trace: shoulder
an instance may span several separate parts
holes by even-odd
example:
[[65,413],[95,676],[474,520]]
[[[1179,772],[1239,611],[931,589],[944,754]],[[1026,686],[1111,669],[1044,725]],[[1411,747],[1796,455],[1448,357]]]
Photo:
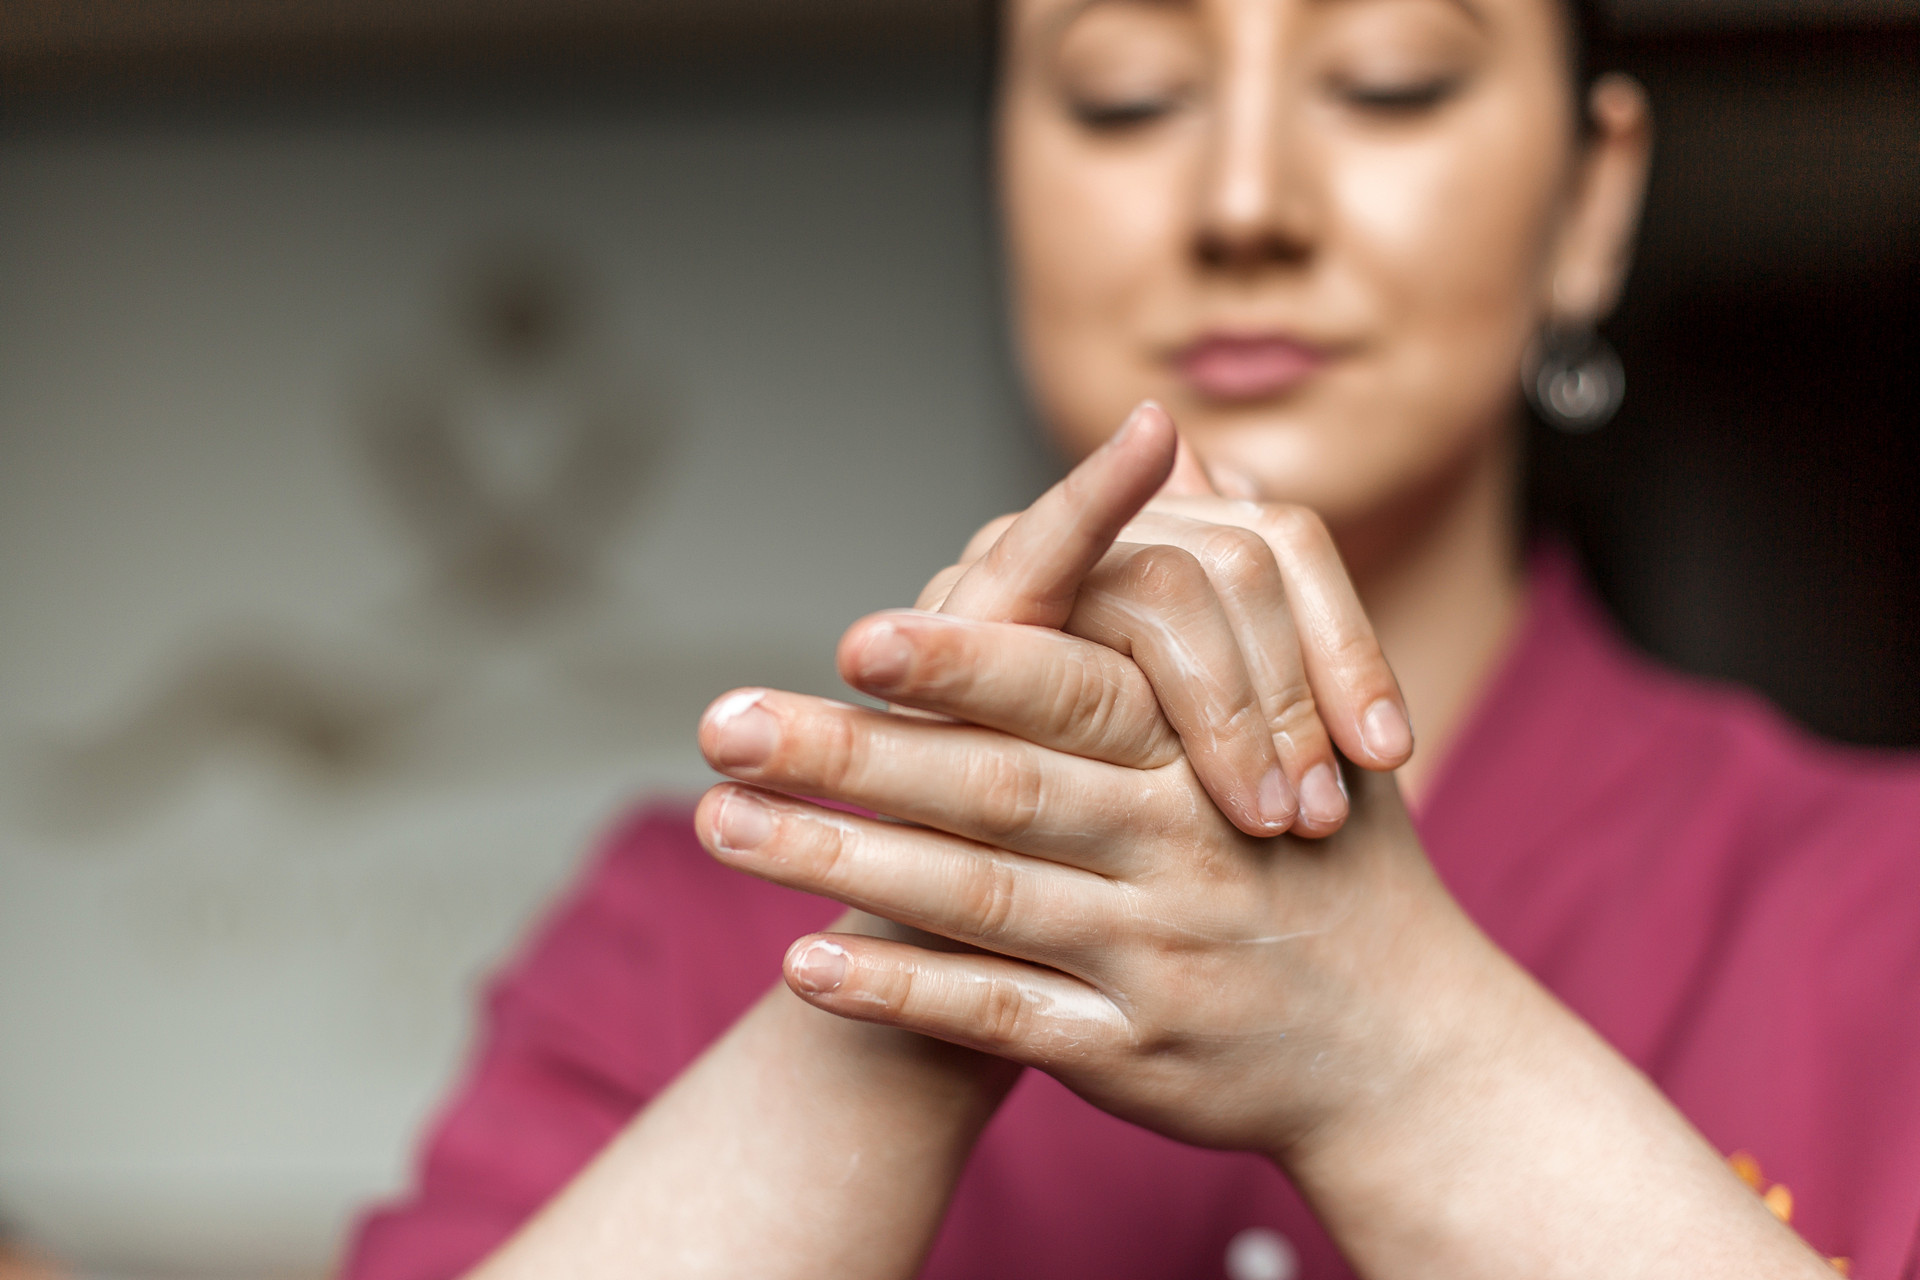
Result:
[[[1920,754],[1855,747],[1820,738],[1797,725],[1752,691],[1670,673],[1637,656],[1628,682],[1637,688],[1647,721],[1631,772],[1669,802],[1647,817],[1676,826],[1675,836],[1691,844],[1729,847],[1750,870],[1816,876],[1830,896],[1846,896],[1855,885],[1920,886]],[[1908,932],[1920,943],[1920,928],[1909,923]]]
[[1527,847],[1603,834],[1611,844],[1650,849],[1736,849],[1753,858],[1811,857],[1829,846],[1844,843],[1899,874],[1895,853],[1910,847],[1920,827],[1920,755],[1852,748],[1822,740],[1794,725],[1754,692],[1666,669],[1625,640],[1564,553],[1547,553],[1534,560],[1529,613],[1518,638],[1443,770],[1431,809],[1438,829],[1492,835]]
[[1904,971],[1920,959],[1920,926],[1898,904],[1920,901],[1920,756],[1840,746],[1806,733],[1752,692],[1667,670],[1632,647],[1618,632],[1567,561],[1536,565],[1529,618],[1423,809],[1421,825],[1437,864],[1463,901],[1516,954],[1550,967],[1587,939],[1595,956],[1617,965],[1621,947],[1667,966],[1718,964],[1733,936],[1772,952],[1802,974],[1851,972],[1869,944]]
[[1852,952],[1869,937],[1909,958],[1920,959],[1920,926],[1909,906],[1920,901],[1920,754],[1847,746],[1813,735],[1752,691],[1671,672],[1637,654],[1625,654],[1607,685],[1627,714],[1626,729],[1615,726],[1618,776],[1603,793],[1645,857],[1666,863],[1664,879],[1713,884],[1719,918],[1751,911],[1768,917],[1809,963],[1853,967]]

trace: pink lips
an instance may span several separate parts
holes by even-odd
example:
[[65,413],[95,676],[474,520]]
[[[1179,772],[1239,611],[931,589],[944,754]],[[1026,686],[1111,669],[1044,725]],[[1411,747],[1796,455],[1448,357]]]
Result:
[[1242,401],[1270,398],[1295,387],[1327,363],[1329,356],[1324,350],[1284,336],[1210,334],[1181,349],[1174,358],[1179,370],[1193,388],[1209,400]]

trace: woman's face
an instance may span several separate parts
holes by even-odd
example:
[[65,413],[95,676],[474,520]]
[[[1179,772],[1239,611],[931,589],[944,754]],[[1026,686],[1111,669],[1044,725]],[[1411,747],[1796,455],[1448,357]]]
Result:
[[1100,442],[1140,398],[1161,400],[1208,463],[1252,478],[1264,495],[1315,506],[1339,532],[1380,518],[1498,445],[1512,416],[1522,353],[1547,313],[1595,316],[1611,302],[1638,204],[1638,171],[1610,180],[1592,158],[1618,142],[1604,123],[1596,143],[1584,144],[1568,75],[1561,0],[1013,0],[1000,112],[1000,152],[1016,314],[1031,382],[1052,429],[1076,456]]

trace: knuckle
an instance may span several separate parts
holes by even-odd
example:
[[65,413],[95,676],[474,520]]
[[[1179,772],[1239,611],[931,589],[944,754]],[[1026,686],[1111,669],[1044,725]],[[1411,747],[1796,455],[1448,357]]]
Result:
[[1129,591],[1141,598],[1154,601],[1175,599],[1191,591],[1205,579],[1205,572],[1196,557],[1182,548],[1164,544],[1156,544],[1140,548],[1128,557],[1124,571],[1124,582]]
[[826,788],[843,792],[855,786],[863,773],[868,746],[867,733],[851,716],[841,713],[829,713],[819,717],[810,737],[814,743],[812,768],[800,771]]
[[967,887],[966,900],[962,905],[974,936],[983,940],[999,938],[1014,915],[1017,893],[1017,877],[1013,868],[1001,857],[989,857]]
[[1274,735],[1301,745],[1315,741],[1324,734],[1315,700],[1303,684],[1285,694],[1277,708],[1271,728]]
[[1270,717],[1267,711],[1256,698],[1233,708],[1218,724],[1213,736],[1216,744],[1242,742],[1258,737],[1268,736],[1270,732]]
[[1384,667],[1384,658],[1376,639],[1367,628],[1343,629],[1329,642],[1329,656],[1336,666],[1357,674],[1375,667]]
[[1057,739],[1072,742],[1080,753],[1111,763],[1141,767],[1154,760],[1158,749],[1168,743],[1177,744],[1153,694],[1136,667],[1107,660],[1111,650],[1077,645],[1055,686],[1053,714],[1057,717]]
[[967,766],[966,791],[980,798],[977,817],[982,833],[995,843],[1015,843],[1032,831],[1042,807],[1044,786],[1039,774],[1023,759],[1006,750],[988,750],[975,751]]
[[877,971],[871,967],[864,968],[863,994],[877,1005],[886,1016],[926,1025],[937,1010],[931,1007],[928,995],[923,989],[915,965],[908,964]]
[[1219,526],[1206,535],[1202,544],[1202,554],[1208,567],[1223,584],[1235,588],[1251,587],[1275,573],[1275,560],[1271,549],[1259,533],[1237,526]]
[[1048,712],[1062,737],[1070,734],[1076,739],[1097,743],[1107,740],[1116,713],[1119,692],[1100,663],[1087,651],[1076,646],[1061,669],[1059,677],[1050,690]]
[[1018,513],[1008,513],[994,518],[980,528],[969,540],[961,555],[963,565],[979,558],[993,545],[1018,518]]
[[978,1025],[988,1043],[1015,1044],[1025,1039],[1031,1018],[1031,1005],[1017,985],[1004,979],[994,979],[986,983],[981,993]]
[[838,822],[824,822],[815,820],[799,824],[780,823],[781,827],[800,824],[805,830],[801,851],[809,876],[822,885],[844,886],[854,878],[851,873],[854,856],[852,845],[856,837]]

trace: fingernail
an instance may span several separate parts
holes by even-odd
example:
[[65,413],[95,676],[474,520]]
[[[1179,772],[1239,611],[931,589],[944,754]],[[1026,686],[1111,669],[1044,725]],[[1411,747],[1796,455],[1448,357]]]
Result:
[[1348,810],[1348,798],[1335,770],[1326,762],[1313,767],[1302,780],[1300,791],[1304,814],[1316,824],[1336,823],[1344,819]]
[[793,957],[790,968],[794,984],[808,993],[823,994],[836,990],[844,981],[848,967],[846,950],[838,945],[821,939],[808,944]]
[[912,646],[896,627],[888,624],[880,624],[874,628],[860,652],[860,675],[865,686],[884,690],[895,688],[905,680],[910,669],[913,655]]
[[751,768],[764,763],[773,753],[778,743],[778,724],[774,717],[759,705],[766,694],[764,690],[743,690],[727,696],[710,711],[710,722],[719,735],[712,762],[722,768]]
[[1361,726],[1362,741],[1372,755],[1380,759],[1398,759],[1412,750],[1412,730],[1405,713],[1394,700],[1384,697],[1375,701],[1364,714]]
[[745,852],[758,848],[772,833],[772,815],[758,799],[737,790],[725,796],[715,821],[717,844],[730,851]]
[[1281,770],[1277,766],[1262,778],[1258,786],[1257,797],[1260,816],[1268,826],[1278,829],[1289,825],[1297,814],[1298,803],[1291,787]]

